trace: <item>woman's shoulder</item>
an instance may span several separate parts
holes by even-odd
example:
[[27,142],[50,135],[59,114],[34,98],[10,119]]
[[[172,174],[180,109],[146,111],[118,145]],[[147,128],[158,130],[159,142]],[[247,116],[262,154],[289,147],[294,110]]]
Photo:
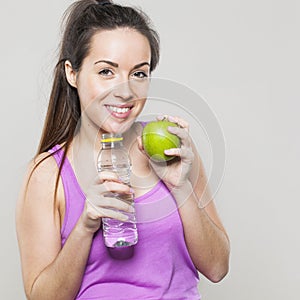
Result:
[[38,195],[47,194],[53,194],[57,176],[58,172],[58,167],[56,162],[52,154],[48,152],[44,152],[35,156],[35,157],[31,159],[27,165],[27,168],[25,172],[23,186],[22,191],[23,189],[23,196],[35,194],[40,194]]
[[61,153],[62,150],[63,152],[64,147],[64,143],[62,144],[58,144],[50,149],[49,151],[43,152],[39,154],[32,158],[28,165],[28,169],[33,170],[31,171],[41,175],[47,176],[51,175],[50,176],[58,172],[58,166],[57,159],[55,159],[56,152],[57,153]]
[[57,211],[60,204],[58,200],[57,202],[55,196],[56,183],[58,171],[58,167],[51,153],[41,153],[32,159],[28,164],[23,178],[23,182],[20,190],[16,207],[17,219],[21,219],[24,214],[31,212],[39,212],[40,216],[46,217],[50,212]]
[[41,176],[41,175],[46,177],[50,176],[52,177],[58,171],[58,167],[52,153],[48,152],[43,152],[34,157],[29,163],[28,166],[28,170],[32,170],[32,175],[35,173]]

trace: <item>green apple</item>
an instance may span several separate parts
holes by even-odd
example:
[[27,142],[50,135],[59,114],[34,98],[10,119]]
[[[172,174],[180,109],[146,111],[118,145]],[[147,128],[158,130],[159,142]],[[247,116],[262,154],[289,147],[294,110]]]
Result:
[[178,126],[177,124],[166,120],[162,120],[160,121],[154,121],[147,123],[143,129],[142,136],[142,140],[143,146],[145,151],[152,160],[159,162],[168,161],[174,158],[174,156],[165,155],[164,150],[172,148],[180,148],[180,139],[175,135],[169,132],[168,129],[169,126]]

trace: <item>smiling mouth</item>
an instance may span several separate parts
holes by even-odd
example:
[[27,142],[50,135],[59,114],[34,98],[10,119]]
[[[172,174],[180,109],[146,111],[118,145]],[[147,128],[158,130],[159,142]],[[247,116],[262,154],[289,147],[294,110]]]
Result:
[[109,111],[117,113],[125,113],[131,110],[132,109],[132,105],[131,107],[121,107],[109,105],[105,106],[107,107]]
[[120,106],[116,105],[105,105],[107,109],[110,113],[112,115],[117,118],[125,118],[129,116],[133,107],[133,105]]

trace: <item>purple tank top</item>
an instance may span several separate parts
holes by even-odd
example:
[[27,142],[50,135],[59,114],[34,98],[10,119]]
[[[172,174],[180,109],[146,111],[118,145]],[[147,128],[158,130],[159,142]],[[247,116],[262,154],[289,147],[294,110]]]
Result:
[[[181,220],[176,207],[175,200],[163,182],[159,181],[153,189],[140,197],[135,198],[135,206],[137,219],[138,237],[138,242],[135,246],[133,258],[123,260],[116,260],[110,256],[104,244],[102,236],[102,229],[96,232],[94,236],[87,264],[80,289],[76,299],[127,300],[140,300],[144,299],[159,300],[163,299],[174,300],[199,300],[200,296],[197,287],[199,279],[198,273],[193,264],[186,247]],[[61,231],[62,246],[63,246],[83,211],[85,202],[85,196],[79,185],[70,163],[66,158],[62,169],[61,176],[64,189],[66,205],[64,222]],[[59,166],[63,152],[56,145],[51,151],[59,150],[53,155]]]

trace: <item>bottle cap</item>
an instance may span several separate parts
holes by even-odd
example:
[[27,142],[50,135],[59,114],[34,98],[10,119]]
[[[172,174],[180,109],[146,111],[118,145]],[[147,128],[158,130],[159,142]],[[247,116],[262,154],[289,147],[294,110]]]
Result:
[[115,134],[102,134],[101,142],[103,143],[107,143],[114,142],[123,141],[123,137],[121,135]]

